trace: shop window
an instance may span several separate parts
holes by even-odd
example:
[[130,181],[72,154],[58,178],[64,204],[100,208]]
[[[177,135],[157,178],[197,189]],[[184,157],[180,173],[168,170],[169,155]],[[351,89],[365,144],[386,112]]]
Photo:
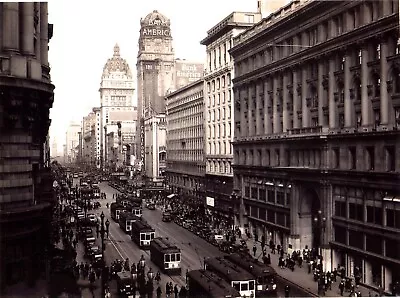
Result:
[[251,212],[251,216],[255,218],[258,218],[258,208],[253,206],[252,205],[250,210]]
[[386,257],[392,258],[395,259],[400,260],[400,253],[399,255],[400,249],[400,240],[398,239],[391,239],[387,238],[385,241],[385,245]]
[[388,146],[385,148],[386,162],[386,171],[391,171],[391,172],[395,171],[395,147],[393,146]]
[[266,219],[266,209],[264,208],[259,208],[259,214],[258,218],[261,220],[265,221]]
[[276,215],[276,224],[283,226],[285,226],[285,218],[283,213],[281,212],[277,212]]
[[349,163],[350,169],[356,169],[357,160],[356,151],[356,147],[352,146],[353,147],[349,147]]
[[251,190],[251,198],[257,200],[258,198],[258,189],[256,187],[252,187]]
[[275,192],[272,190],[268,190],[267,193],[268,198],[268,202],[275,203]]
[[382,253],[382,237],[381,237],[378,235],[372,235],[366,234],[366,251],[374,253],[381,255]]
[[367,206],[367,222],[376,224],[381,225],[382,225],[382,208],[373,206]]
[[377,287],[381,285],[382,285],[382,265],[380,261],[373,259],[371,259],[370,262],[371,266],[372,280],[372,284]]
[[245,188],[245,196],[246,198],[250,198],[250,188],[251,187],[247,186]]
[[266,200],[266,190],[264,189],[259,189],[259,200],[265,202]]
[[333,157],[333,167],[334,169],[338,169],[340,165],[340,153],[339,148],[334,148],[332,149]]
[[400,229],[400,210],[386,209],[386,225],[389,227]]
[[347,206],[346,202],[336,201],[335,204],[335,216],[343,217],[346,218],[347,216]]
[[271,223],[275,223],[275,212],[272,210],[267,210],[267,221]]
[[374,170],[375,158],[375,154],[374,147],[370,146],[371,147],[366,147],[366,170]]
[[285,205],[284,194],[283,192],[277,192],[277,204],[281,205]]
[[347,244],[346,238],[347,232],[346,233],[346,228],[338,226],[334,226],[334,241],[344,244]]
[[362,204],[349,203],[349,218],[352,219],[360,221],[364,221],[364,209]]
[[349,230],[349,245],[356,248],[363,249],[364,249],[364,240],[363,233],[358,231]]

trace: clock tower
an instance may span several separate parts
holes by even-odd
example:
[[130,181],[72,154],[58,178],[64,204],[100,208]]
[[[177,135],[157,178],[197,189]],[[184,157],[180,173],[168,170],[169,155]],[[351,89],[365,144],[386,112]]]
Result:
[[162,175],[163,161],[165,154],[165,141],[161,140],[166,133],[165,120],[165,102],[164,97],[168,91],[174,87],[174,53],[170,25],[170,20],[156,10],[155,10],[139,21],[141,26],[138,45],[139,47],[137,59],[137,79],[138,111],[137,154],[141,171],[145,171],[145,175],[154,179]]

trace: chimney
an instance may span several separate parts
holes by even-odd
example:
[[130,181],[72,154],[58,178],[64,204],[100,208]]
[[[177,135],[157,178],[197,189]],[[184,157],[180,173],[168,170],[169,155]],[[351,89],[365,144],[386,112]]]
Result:
[[262,18],[264,18],[268,16],[272,13],[276,11],[290,2],[290,0],[257,0],[257,12],[262,14]]

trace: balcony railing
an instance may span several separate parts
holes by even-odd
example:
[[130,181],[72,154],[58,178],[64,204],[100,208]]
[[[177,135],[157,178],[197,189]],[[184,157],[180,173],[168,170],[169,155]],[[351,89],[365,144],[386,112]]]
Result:
[[289,135],[312,134],[319,134],[323,132],[322,126],[316,126],[312,127],[298,128],[293,128],[288,130],[289,134]]

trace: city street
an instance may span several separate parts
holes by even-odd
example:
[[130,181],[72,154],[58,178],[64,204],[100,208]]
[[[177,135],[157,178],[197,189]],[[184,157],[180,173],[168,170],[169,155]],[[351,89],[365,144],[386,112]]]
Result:
[[[165,297],[165,283],[170,282],[179,286],[179,288],[185,284],[185,275],[187,271],[198,269],[203,267],[203,261],[205,257],[221,256],[222,254],[216,247],[187,230],[172,222],[162,222],[161,218],[162,214],[160,210],[150,210],[143,208],[143,217],[156,231],[156,236],[168,237],[171,242],[175,244],[181,249],[182,257],[182,269],[181,276],[169,276],[161,273],[161,288],[163,292],[163,297]],[[99,184],[100,190],[106,194],[106,200],[100,200],[102,207],[89,213],[95,213],[99,216],[103,210],[105,217],[105,221],[108,218],[110,222],[109,233],[109,238],[106,242],[105,260],[108,265],[116,259],[124,260],[129,257],[130,264],[138,262],[143,253],[146,261],[146,268],[151,267],[154,273],[158,272],[159,268],[150,261],[150,255],[149,251],[140,250],[135,243],[131,240],[129,235],[125,233],[120,229],[118,224],[111,219],[109,211],[106,207],[106,203],[113,203],[113,195],[119,192],[111,187],[105,182]],[[284,297],[283,287],[287,284],[285,280],[278,279],[278,297]],[[302,296],[309,296],[301,290],[295,289],[292,284],[288,284],[291,286],[291,295]],[[75,178],[74,185],[78,183]],[[155,282],[155,290],[157,286]]]

